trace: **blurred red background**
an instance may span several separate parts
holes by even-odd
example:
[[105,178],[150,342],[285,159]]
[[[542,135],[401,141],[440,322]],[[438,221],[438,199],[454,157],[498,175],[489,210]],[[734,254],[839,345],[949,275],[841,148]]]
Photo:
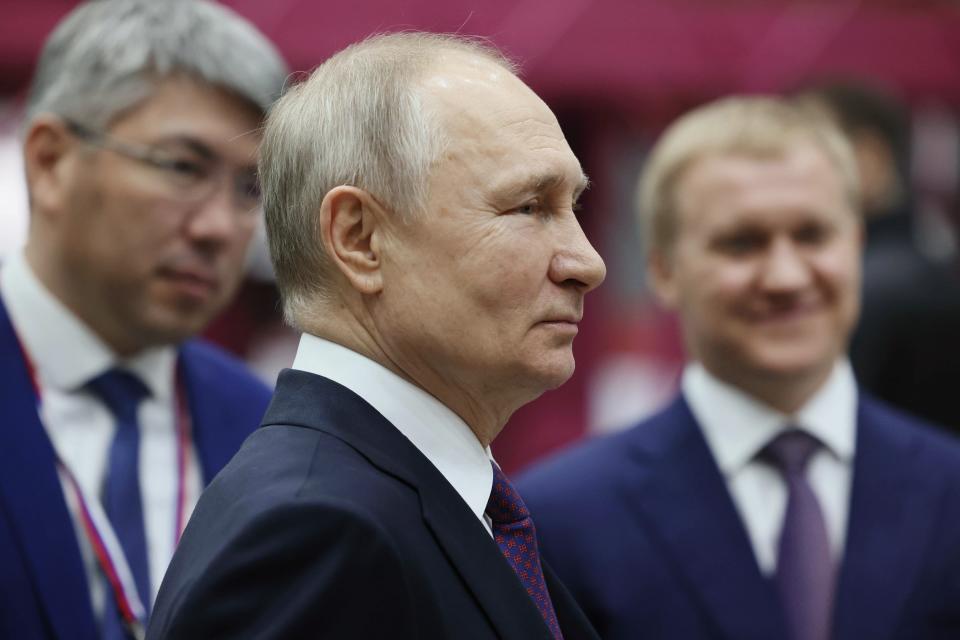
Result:
[[[646,291],[631,201],[635,177],[649,143],[669,120],[695,104],[731,92],[782,92],[823,77],[859,78],[882,86],[904,100],[929,139],[939,141],[940,155],[924,160],[940,177],[918,181],[941,201],[956,201],[957,153],[942,153],[944,138],[957,147],[956,109],[960,104],[960,5],[955,2],[638,0],[410,1],[363,0],[350,3],[323,3],[304,0],[233,0],[225,2],[259,26],[277,45],[295,71],[308,71],[337,49],[375,32],[415,29],[479,35],[488,38],[521,63],[523,77],[553,107],[593,183],[581,215],[588,234],[608,263],[608,282],[588,299],[586,317],[576,344],[578,370],[571,382],[519,411],[495,445],[495,454],[508,473],[584,435],[621,427],[654,408],[672,390],[682,357],[675,324],[653,306]],[[42,41],[55,24],[75,3],[62,0],[6,0],[0,9],[0,87],[8,136]],[[209,330],[209,336],[242,355],[260,360],[266,376],[289,355],[290,336],[279,327],[276,295],[270,284],[252,278],[232,308]],[[914,151],[923,160],[923,147]]]

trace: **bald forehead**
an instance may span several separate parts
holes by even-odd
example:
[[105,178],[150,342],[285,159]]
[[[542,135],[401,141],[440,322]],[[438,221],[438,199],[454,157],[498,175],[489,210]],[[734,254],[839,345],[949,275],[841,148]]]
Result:
[[453,87],[490,86],[504,82],[513,82],[525,86],[513,72],[495,60],[480,52],[468,51],[450,48],[443,50],[433,57],[422,75],[424,88],[441,90]]
[[552,111],[531,89],[509,70],[481,56],[464,55],[460,52],[454,52],[448,57],[437,61],[425,75],[423,82],[425,108],[433,110],[435,116],[447,134],[458,136],[465,133],[473,134],[484,131],[518,129],[526,137],[540,136],[552,140],[559,136],[559,125]]

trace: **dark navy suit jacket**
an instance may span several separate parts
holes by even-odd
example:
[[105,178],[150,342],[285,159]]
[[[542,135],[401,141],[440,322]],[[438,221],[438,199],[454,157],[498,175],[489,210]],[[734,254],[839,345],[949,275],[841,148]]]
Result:
[[[4,306],[0,304],[0,489],[0,638],[22,640],[96,640],[98,632],[77,536],[56,471],[54,450],[38,417],[35,394],[20,348]],[[234,454],[262,417],[269,400],[269,390],[234,360],[214,347],[193,340],[180,347],[178,363],[186,389],[192,421],[193,437],[205,482],[209,482]]]
[[[353,392],[319,375],[290,370],[282,373],[264,423],[204,493],[164,579],[148,632],[148,638],[416,639],[478,639],[549,640],[550,633],[533,602],[482,523],[435,467],[385,418]],[[546,581],[566,640],[597,638],[577,605],[545,565]]]
[[[779,640],[789,637],[772,582],[760,573],[745,529],[699,427],[682,396],[659,414],[623,433],[596,440],[561,455],[526,474],[518,484],[539,529],[544,553],[605,639],[656,638],[675,640]],[[955,442],[861,395],[848,526],[833,621],[833,640],[914,640],[960,638],[960,448]]]

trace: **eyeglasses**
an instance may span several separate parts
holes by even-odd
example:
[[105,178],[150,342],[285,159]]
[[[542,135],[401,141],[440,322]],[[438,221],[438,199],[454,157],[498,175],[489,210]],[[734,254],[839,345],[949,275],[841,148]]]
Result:
[[238,212],[252,215],[259,211],[261,195],[259,182],[255,168],[243,169],[234,169],[203,144],[191,141],[186,145],[191,151],[169,149],[159,146],[151,146],[125,142],[71,120],[64,121],[71,132],[86,143],[118,154],[155,170],[156,176],[171,197],[185,204],[194,205],[208,200],[217,190],[225,179],[229,180],[234,206]]

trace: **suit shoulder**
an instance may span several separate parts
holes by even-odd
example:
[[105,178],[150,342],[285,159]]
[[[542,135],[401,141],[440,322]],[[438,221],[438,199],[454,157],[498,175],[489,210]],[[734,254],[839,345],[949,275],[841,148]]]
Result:
[[539,479],[553,480],[585,471],[594,472],[602,472],[603,468],[614,458],[621,458],[624,454],[624,445],[632,439],[624,432],[615,434],[595,436],[567,447],[535,464],[521,475],[519,481],[525,483],[535,483]]
[[261,497],[275,497],[275,500],[257,500],[255,508],[248,510],[241,525],[234,528],[230,538],[237,540],[241,547],[265,544],[265,536],[276,541],[278,553],[297,540],[309,548],[354,548],[358,550],[368,550],[375,546],[389,552],[391,556],[400,557],[394,544],[395,532],[381,518],[365,505],[349,496],[336,495],[333,491],[321,494],[296,489],[284,495],[266,492]]
[[925,464],[931,465],[930,472],[940,468],[949,469],[960,479],[960,441],[944,427],[940,426],[904,412],[866,393],[861,391],[860,407],[861,417],[863,421],[895,441],[903,448],[911,447],[916,448]]
[[253,374],[241,360],[222,349],[206,341],[195,339],[184,343],[180,349],[183,366],[187,369],[189,378],[204,386],[204,390],[221,391],[229,394],[233,402],[243,402],[261,405],[265,408],[269,401],[271,393],[269,387]]
[[586,492],[610,490],[618,482],[625,465],[642,464],[655,457],[655,451],[663,445],[664,437],[669,435],[676,408],[673,404],[665,409],[618,433],[594,437],[584,442],[577,443],[531,467],[520,476],[517,483],[522,495],[536,501]]
[[[309,500],[287,500],[263,505],[239,526],[206,531],[213,535],[185,536],[164,581],[151,625],[150,637],[383,637],[389,629],[398,631],[402,637],[411,637],[410,579],[391,531],[355,505],[330,495]],[[369,607],[373,607],[379,615],[369,617]]]
[[418,499],[415,490],[380,470],[351,445],[321,430],[295,425],[272,424],[262,427],[252,434],[208,489],[198,508],[205,506],[204,502],[215,499],[220,514],[235,512],[238,519],[246,520],[283,503],[323,505],[348,510],[387,522],[392,514],[406,510],[418,513],[418,507],[411,509],[410,504]]
[[192,339],[181,345],[181,356],[188,361],[190,365],[202,372],[229,377],[231,382],[240,381],[262,389],[267,389],[266,385],[255,376],[251,372],[242,360],[221,348],[211,343],[201,339]]

